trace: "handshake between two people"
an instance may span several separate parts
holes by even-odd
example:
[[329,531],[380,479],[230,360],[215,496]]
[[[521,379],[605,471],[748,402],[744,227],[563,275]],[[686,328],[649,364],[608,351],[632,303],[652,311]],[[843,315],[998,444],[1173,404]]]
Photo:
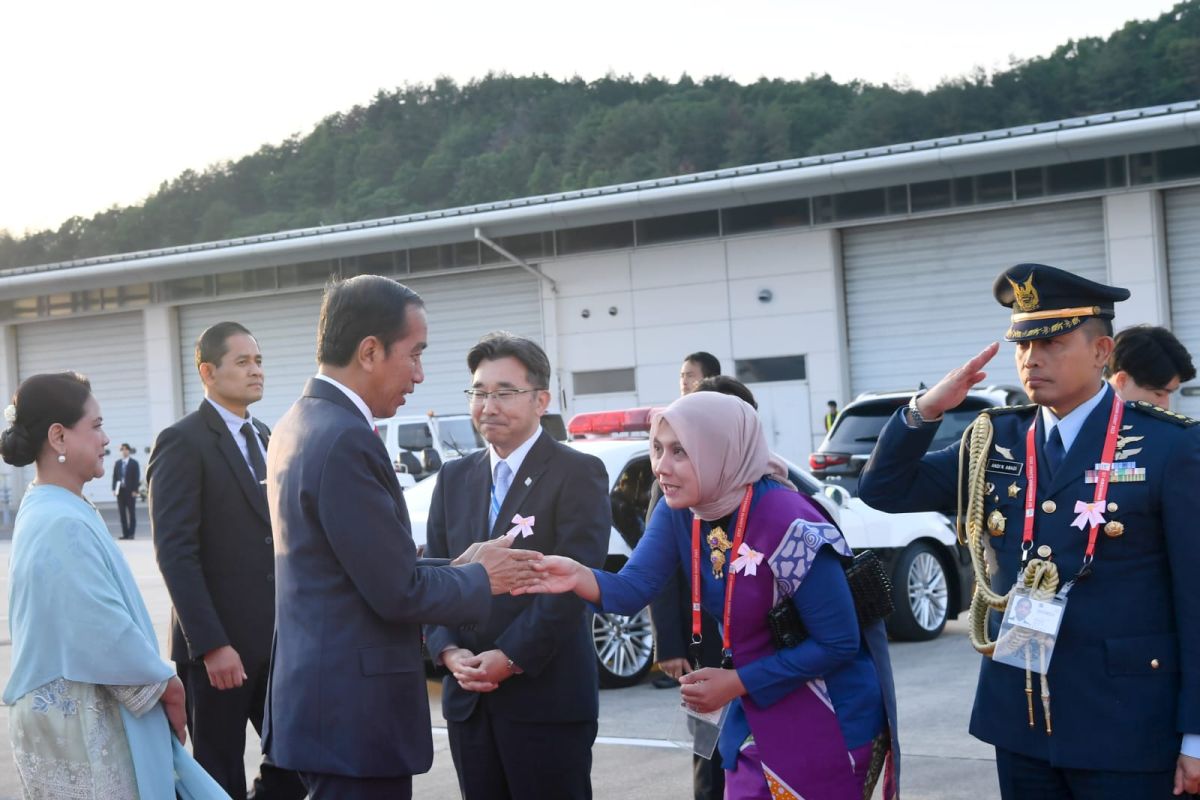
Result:
[[591,570],[571,558],[560,556],[546,556],[537,551],[511,548],[515,536],[502,536],[488,541],[475,543],[449,563],[453,568],[479,562],[488,573],[492,595],[511,593],[515,595],[574,592],[586,601],[599,602],[599,589]]
[[[488,541],[475,543],[449,563],[453,568],[479,562],[487,572],[493,595],[509,593],[516,595],[540,593],[562,593],[570,591],[568,577],[575,575],[577,570],[591,572],[574,560],[558,556],[546,556],[536,551],[511,548],[514,536],[502,536]],[[520,668],[502,651],[495,649],[479,653],[460,647],[450,647],[436,656],[464,690],[483,693],[493,691],[506,679],[520,672]],[[552,570],[555,577],[548,576],[548,570]]]

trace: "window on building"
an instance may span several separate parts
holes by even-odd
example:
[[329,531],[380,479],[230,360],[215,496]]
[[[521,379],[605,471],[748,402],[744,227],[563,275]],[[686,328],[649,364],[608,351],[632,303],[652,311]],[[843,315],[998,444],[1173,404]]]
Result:
[[649,245],[691,239],[716,237],[720,233],[718,211],[706,211],[694,213],[682,214],[636,220],[636,241],[638,245]]
[[840,221],[882,216],[887,213],[887,191],[881,188],[841,193],[832,196],[834,220]]
[[801,199],[749,205],[721,210],[723,234],[730,235],[789,227],[808,226],[810,222],[810,201],[806,197]]
[[806,369],[805,356],[801,355],[785,356],[735,360],[736,377],[743,383],[754,383],[802,380],[806,380]]
[[[493,238],[495,243],[515,256],[523,260],[536,260],[554,256],[554,238],[552,232],[547,231],[538,233]],[[482,262],[486,264],[501,263],[507,260],[493,249],[485,244],[481,243]]]
[[1130,183],[1139,184],[1184,179],[1200,176],[1200,146],[1194,146],[1136,154],[1130,157]]
[[160,298],[166,301],[175,301],[207,297],[213,295],[213,275],[206,276],[205,275],[167,280],[160,283]]
[[278,268],[278,287],[283,288],[316,285],[324,284],[332,278],[338,277],[337,265],[332,261],[327,259],[316,261],[285,265]]
[[1040,197],[1045,194],[1044,170],[1040,167],[1020,169],[1015,171],[1015,184],[1016,196],[1018,200]]
[[555,232],[557,253],[561,255],[604,250],[633,247],[634,243],[634,227],[631,221],[564,229]]
[[975,176],[975,195],[977,202],[982,203],[1005,202],[1013,200],[1013,176],[1011,171],[1004,171]]
[[951,207],[953,203],[952,189],[950,180],[936,180],[910,184],[911,209],[914,213]]
[[404,255],[393,251],[374,253],[356,257],[351,267],[352,274],[368,274],[389,277],[397,274],[397,255]]
[[576,372],[572,373],[574,393],[578,395],[589,395],[636,391],[636,383],[635,372],[633,368],[613,369]]
[[1106,159],[1093,159],[1079,162],[1052,165],[1044,169],[1046,193],[1051,195],[1090,191],[1105,188],[1108,182]]

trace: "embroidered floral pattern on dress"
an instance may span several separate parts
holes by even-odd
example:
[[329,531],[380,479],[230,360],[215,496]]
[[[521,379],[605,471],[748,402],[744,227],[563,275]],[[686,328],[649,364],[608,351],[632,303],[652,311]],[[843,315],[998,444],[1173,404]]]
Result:
[[138,793],[131,755],[113,689],[143,691],[147,687],[106,687],[57,679],[21,697],[10,710],[10,728],[14,758],[25,798],[34,800],[138,800]]
[[60,678],[48,684],[33,692],[32,705],[34,712],[48,713],[53,709],[59,709],[64,716],[76,715],[78,708],[78,701],[68,693],[68,689],[66,681]]

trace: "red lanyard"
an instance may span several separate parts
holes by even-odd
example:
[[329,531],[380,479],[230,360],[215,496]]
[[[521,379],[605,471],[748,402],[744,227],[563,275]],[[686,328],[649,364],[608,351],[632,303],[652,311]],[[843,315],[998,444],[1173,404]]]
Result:
[[[1114,394],[1101,460],[1097,467],[1097,480],[1094,495],[1093,505],[1102,507],[1105,502],[1123,414],[1124,405],[1120,398]],[[1026,490],[1025,512],[1022,542],[1022,562],[1024,562],[1032,545],[1038,481],[1037,458],[1035,443],[1037,420],[1036,415],[1028,430],[1026,440],[1026,468],[1028,479]],[[1094,555],[1099,528],[1099,524],[1091,524],[1087,547],[1079,577],[1089,571]]]
[[[747,485],[743,498],[739,507],[734,539],[731,548],[729,561],[730,565],[726,580],[723,620],[722,645],[727,658],[731,653],[730,630],[731,604],[736,575],[732,568],[732,562],[743,542],[753,490],[753,485]],[[702,641],[701,626],[701,600],[700,539],[701,520],[694,516],[692,526],[692,644],[698,644]]]

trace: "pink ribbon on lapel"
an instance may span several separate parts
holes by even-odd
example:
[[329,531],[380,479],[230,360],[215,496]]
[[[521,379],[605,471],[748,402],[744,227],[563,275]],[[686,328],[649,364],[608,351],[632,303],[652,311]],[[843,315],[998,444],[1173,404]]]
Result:
[[520,514],[515,514],[511,521],[514,526],[505,534],[510,537],[515,537],[519,535],[523,537],[533,536],[533,526],[535,523],[535,516],[522,517]]
[[1102,512],[1103,504],[1099,503],[1080,501],[1076,502],[1074,510],[1078,515],[1071,525],[1083,530],[1090,525],[1102,525],[1105,521]]
[[738,557],[732,563],[731,568],[733,572],[742,572],[748,576],[756,576],[756,572],[757,566],[763,561],[763,554],[750,548],[747,544],[743,542],[738,549]]

